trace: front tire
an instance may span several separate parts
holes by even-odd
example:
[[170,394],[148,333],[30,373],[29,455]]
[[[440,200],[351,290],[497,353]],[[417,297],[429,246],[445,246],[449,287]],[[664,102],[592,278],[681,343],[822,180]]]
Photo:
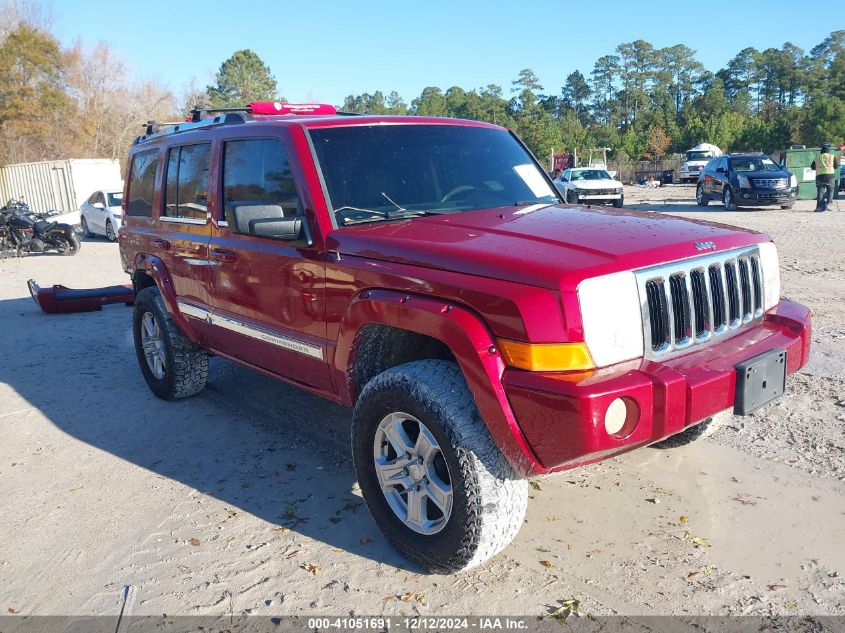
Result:
[[450,573],[478,565],[504,549],[516,535],[522,525],[527,505],[527,481],[517,479],[480,417],[461,371],[453,362],[424,360],[393,367],[380,374],[366,384],[355,407],[352,428],[352,452],[355,469],[364,498],[377,525],[393,545],[406,556],[431,572]]
[[93,238],[94,236],[93,232],[91,232],[86,219],[84,216],[81,219],[81,228],[83,233],[83,237],[87,239]]
[[621,196],[618,200],[614,200],[613,203],[613,207],[618,208],[623,208],[624,204],[624,196]]
[[726,211],[735,211],[737,208],[734,198],[733,193],[730,187],[725,187],[723,194],[723,201],[724,207]]
[[573,191],[567,190],[565,197],[567,203],[570,204],[578,204],[578,197],[576,193],[575,195]]
[[117,240],[117,236],[114,230],[111,220],[107,220],[106,225],[106,235],[107,239],[111,242],[115,242]]
[[696,201],[697,205],[703,207],[709,205],[709,198],[705,195],[703,190],[703,186],[699,184],[696,189]]
[[206,386],[208,371],[208,356],[206,351],[192,343],[178,328],[165,308],[158,287],[146,287],[136,294],[133,318],[133,330],[136,353],[142,373],[149,387],[156,396],[165,400],[174,400],[196,395]]
[[794,205],[792,204],[788,204],[786,205],[782,205],[779,207],[783,210],[788,210],[792,209]]

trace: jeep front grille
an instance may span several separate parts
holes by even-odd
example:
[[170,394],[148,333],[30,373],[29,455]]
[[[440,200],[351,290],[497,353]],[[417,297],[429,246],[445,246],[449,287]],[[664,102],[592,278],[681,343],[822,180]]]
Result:
[[753,246],[635,271],[640,294],[647,358],[663,358],[735,333],[752,322],[761,320],[763,312],[763,291],[758,248]]

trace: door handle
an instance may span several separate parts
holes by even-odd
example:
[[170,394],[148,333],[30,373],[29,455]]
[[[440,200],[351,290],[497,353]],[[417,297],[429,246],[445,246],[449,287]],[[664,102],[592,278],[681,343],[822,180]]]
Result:
[[164,239],[153,239],[151,242],[152,246],[159,248],[163,250],[168,250],[171,246],[170,242]]
[[210,251],[209,255],[211,260],[227,263],[234,263],[237,259],[237,254],[232,251],[224,249],[215,248]]

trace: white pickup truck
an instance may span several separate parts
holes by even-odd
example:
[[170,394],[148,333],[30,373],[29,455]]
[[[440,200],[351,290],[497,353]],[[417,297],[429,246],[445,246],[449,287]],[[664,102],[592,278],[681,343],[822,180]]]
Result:
[[680,171],[680,182],[696,182],[701,171],[710,159],[723,155],[721,149],[714,145],[706,143],[700,143],[685,153],[685,160],[682,161]]

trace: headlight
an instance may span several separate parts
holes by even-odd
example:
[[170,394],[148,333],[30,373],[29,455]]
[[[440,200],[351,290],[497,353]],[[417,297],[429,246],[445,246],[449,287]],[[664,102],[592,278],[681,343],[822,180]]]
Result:
[[794,174],[790,176],[790,187],[793,188],[798,186],[798,183],[797,178]]
[[779,302],[781,281],[778,254],[776,246],[773,242],[759,243],[760,262],[762,270],[764,289],[764,309],[768,310],[775,306]]
[[742,175],[738,175],[737,177],[738,183],[740,188],[750,188],[750,184],[748,179],[747,177]]
[[579,300],[584,331],[584,340],[596,366],[601,367],[640,357],[644,351],[641,304],[634,272],[626,271],[584,280],[579,285],[577,291]]

